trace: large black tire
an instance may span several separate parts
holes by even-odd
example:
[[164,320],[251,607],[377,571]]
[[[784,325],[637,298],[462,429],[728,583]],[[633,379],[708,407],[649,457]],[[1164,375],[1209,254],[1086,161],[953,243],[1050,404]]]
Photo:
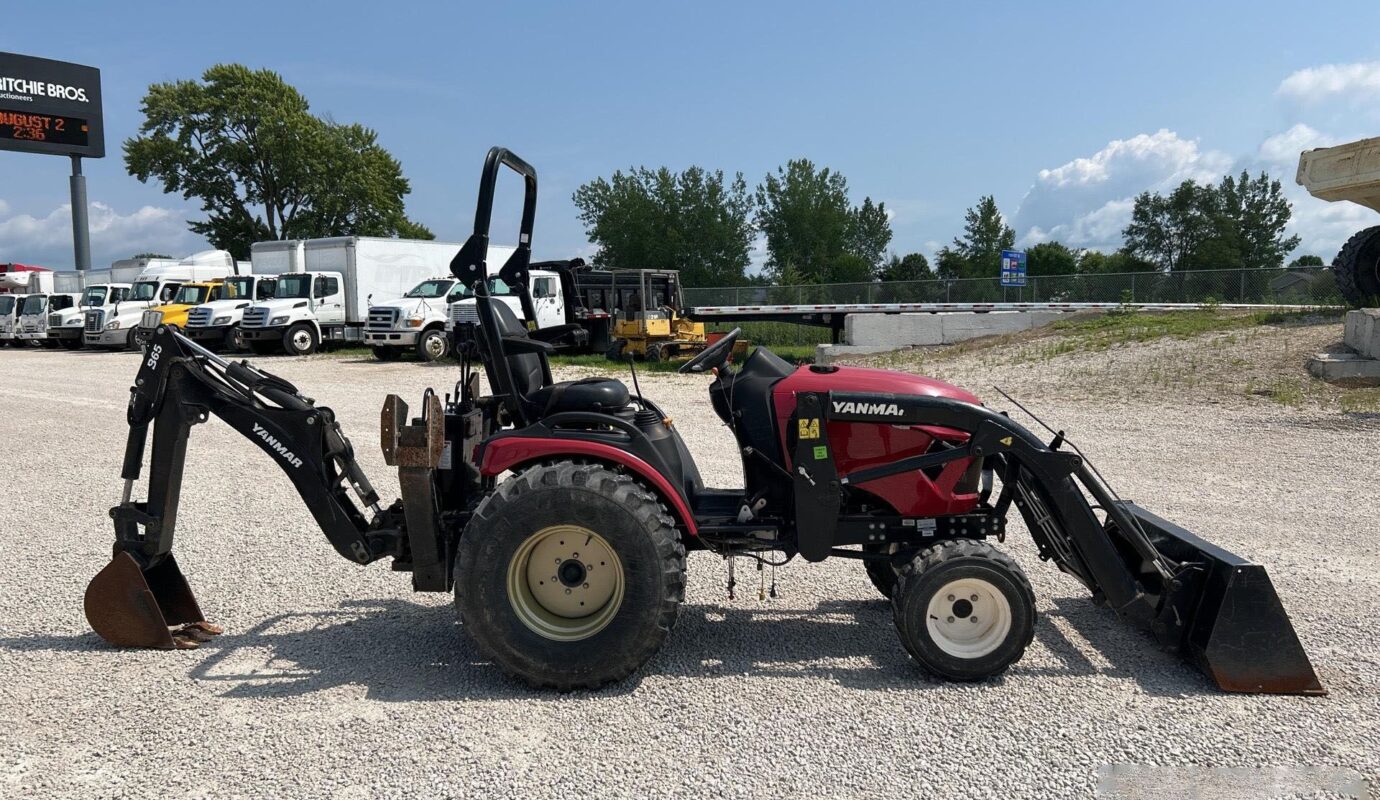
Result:
[[618,362],[623,361],[623,353],[628,343],[626,339],[618,338],[609,347],[605,354],[607,360]]
[[401,357],[401,351],[398,347],[384,346],[373,346],[371,349],[374,356],[377,360],[384,361],[394,361]]
[[297,356],[306,356],[314,354],[320,342],[315,326],[308,323],[300,322],[293,325],[285,332],[282,342],[283,349],[290,355]]
[[247,343],[251,352],[258,356],[267,356],[276,354],[282,352],[282,347],[281,342],[265,340],[249,340]]
[[941,542],[925,549],[901,569],[893,600],[894,619],[901,641],[911,656],[924,668],[939,677],[955,681],[976,681],[999,675],[1020,658],[1033,638],[1036,615],[1033,590],[1016,561],[982,541],[960,539]]
[[1355,307],[1380,307],[1380,226],[1373,226],[1355,234],[1346,242],[1333,261],[1332,267],[1339,290],[1348,303]]
[[[889,599],[893,597],[898,580],[897,572],[889,560],[868,560],[863,562],[868,577],[880,594]],[[889,546],[883,545],[864,545],[864,551],[871,553],[883,553],[889,551]]]
[[64,349],[71,351],[79,350],[83,348],[84,344],[83,340],[79,338],[74,339],[64,338],[59,340],[58,340],[61,347]]
[[434,362],[444,357],[449,351],[449,342],[443,329],[439,328],[434,328],[422,332],[414,347],[414,352],[418,359],[424,362]]
[[[560,462],[531,467],[505,481],[479,505],[460,539],[455,564],[456,607],[463,626],[481,653],[508,673],[536,687],[564,691],[601,686],[630,676],[658,651],[676,621],[685,586],[685,552],[670,516],[654,494],[630,477],[600,466]],[[619,590],[587,615],[569,619],[553,616],[547,635],[539,632],[542,620],[533,621],[533,608],[546,609],[535,597],[548,580],[570,587],[563,592],[588,590],[596,568],[618,569],[618,573],[600,572],[618,581]],[[567,533],[577,540],[558,539],[560,548],[585,547],[590,564],[581,564],[577,552],[558,551],[551,578],[532,585],[537,548],[557,545],[551,538]],[[580,572],[571,584],[566,570]],[[582,624],[590,627],[581,631],[568,627]],[[599,553],[600,564],[593,564],[593,552]]]

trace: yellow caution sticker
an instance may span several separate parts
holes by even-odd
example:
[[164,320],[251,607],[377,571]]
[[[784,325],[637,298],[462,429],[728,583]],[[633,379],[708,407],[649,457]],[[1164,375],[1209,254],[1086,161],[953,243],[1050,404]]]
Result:
[[820,418],[798,419],[798,438],[804,440],[820,439]]
[[1013,444],[1013,436],[1006,436],[998,441],[1003,445],[1009,447]]

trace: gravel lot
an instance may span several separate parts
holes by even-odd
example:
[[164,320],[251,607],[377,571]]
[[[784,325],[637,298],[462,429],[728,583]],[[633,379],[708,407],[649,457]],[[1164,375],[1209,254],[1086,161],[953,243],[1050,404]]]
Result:
[[[1157,391],[1153,403],[1131,393],[1023,392],[1022,399],[1075,439],[1126,496],[1237,552],[1266,563],[1330,697],[1229,696],[1091,603],[1081,587],[1038,559],[1018,520],[1006,546],[1033,578],[1040,614],[1035,643],[1003,680],[973,687],[932,682],[910,663],[895,636],[889,612],[856,563],[839,560],[779,570],[779,598],[759,602],[752,572],[741,563],[739,600],[726,599],[723,562],[704,553],[691,556],[687,602],[667,647],[634,679],[598,693],[534,694],[480,661],[460,630],[448,596],[411,594],[406,575],[350,565],[331,550],[280,471],[260,451],[215,420],[194,430],[179,526],[178,556],[208,616],[228,629],[215,643],[185,653],[114,651],[86,629],[81,610],[83,586],[109,556],[108,508],[118,500],[124,405],[137,362],[133,355],[0,350],[0,448],[10,494],[0,513],[10,550],[0,595],[0,795],[57,797],[750,796],[1018,797],[1092,795],[1103,765],[1334,766],[1380,775],[1380,580],[1375,546],[1378,419],[1236,395],[1210,406],[1198,394]],[[457,368],[328,356],[264,363],[337,412],[382,496],[398,493],[376,443],[379,407],[389,391],[415,403],[426,386],[450,387]],[[740,473],[730,435],[709,409],[703,377],[648,375],[642,386],[675,416],[709,483],[737,486]],[[1090,369],[1133,352],[1078,354]],[[980,374],[977,363],[950,362],[945,372]],[[1005,405],[980,380],[970,386],[999,408]],[[1077,373],[1078,363],[1065,359],[1051,375]]]

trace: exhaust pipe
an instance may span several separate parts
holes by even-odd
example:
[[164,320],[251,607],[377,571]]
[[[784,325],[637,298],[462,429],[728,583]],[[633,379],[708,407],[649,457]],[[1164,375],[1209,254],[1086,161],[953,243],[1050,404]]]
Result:
[[104,640],[115,646],[160,649],[193,649],[222,632],[222,628],[206,621],[189,586],[170,553],[149,569],[142,569],[138,561],[127,552],[118,552],[109,564],[92,579],[85,592],[84,611],[91,628]]

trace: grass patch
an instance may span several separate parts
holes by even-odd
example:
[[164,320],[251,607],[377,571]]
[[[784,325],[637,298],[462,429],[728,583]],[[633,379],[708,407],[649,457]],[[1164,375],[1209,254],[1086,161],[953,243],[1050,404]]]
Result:
[[1341,394],[1338,400],[1339,407],[1346,413],[1373,413],[1380,412],[1380,388],[1359,388],[1347,390]]

